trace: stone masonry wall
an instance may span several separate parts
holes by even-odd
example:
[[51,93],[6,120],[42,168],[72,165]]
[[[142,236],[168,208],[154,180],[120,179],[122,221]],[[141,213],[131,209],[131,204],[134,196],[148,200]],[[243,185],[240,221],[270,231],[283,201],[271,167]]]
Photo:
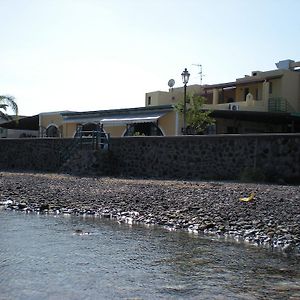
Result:
[[[261,134],[257,135],[226,135],[204,136],[158,137],[134,137],[112,138],[109,155],[99,154],[91,169],[85,166],[81,173],[95,175],[117,175],[127,177],[148,177],[157,178],[231,180],[240,179],[242,174],[253,174],[259,179],[266,179],[271,181],[280,182],[300,183],[300,134]],[[68,153],[73,140],[69,139],[0,139],[0,170],[31,170],[51,172],[60,172],[64,159],[63,153]]]
[[21,170],[54,172],[58,171],[62,163],[62,158],[65,152],[68,148],[73,143],[73,139],[57,139],[53,138],[35,139],[25,138],[27,139],[0,139],[0,170]]
[[300,182],[300,134],[277,134],[269,135],[261,134],[259,135],[226,135],[204,136],[169,137],[140,137],[112,139],[111,144],[111,149],[115,158],[118,162],[119,170],[120,174],[126,176],[176,178],[199,179],[239,179],[242,174],[251,174],[258,179],[264,179],[277,182],[283,181],[290,182]]

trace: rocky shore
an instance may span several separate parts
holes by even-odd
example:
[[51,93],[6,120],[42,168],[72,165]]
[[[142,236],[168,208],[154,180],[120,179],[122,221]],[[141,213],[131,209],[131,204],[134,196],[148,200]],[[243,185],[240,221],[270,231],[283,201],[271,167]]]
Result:
[[[129,223],[157,224],[172,230],[185,230],[197,234],[208,234],[250,243],[256,245],[279,250],[300,257],[300,186],[292,186],[256,184],[248,184],[225,182],[180,181],[106,178],[78,177],[66,175],[50,174],[16,173],[1,172],[0,177],[0,204],[7,209],[23,211],[29,213],[88,215],[115,219],[115,221]],[[240,201],[244,197],[248,197],[253,192],[254,198],[249,201]]]

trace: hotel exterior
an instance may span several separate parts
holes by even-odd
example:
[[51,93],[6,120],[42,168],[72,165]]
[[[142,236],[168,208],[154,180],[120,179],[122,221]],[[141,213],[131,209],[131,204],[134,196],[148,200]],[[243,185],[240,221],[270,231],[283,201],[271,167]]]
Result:
[[[291,60],[284,60],[276,64],[277,69],[269,71],[253,71],[248,75],[231,82],[208,85],[191,85],[187,87],[187,93],[203,96],[206,100],[203,108],[212,111],[211,115],[216,121],[214,128],[205,133],[227,134],[248,133],[300,132],[300,62],[295,62]],[[86,130],[91,130],[100,124],[104,131],[114,137],[141,135],[152,136],[177,136],[182,134],[182,118],[175,109],[176,102],[183,100],[183,87],[169,89],[169,91],[158,91],[145,93],[145,106],[136,108],[105,110],[81,112],[72,112],[66,111],[62,112],[44,113],[39,114],[39,137],[60,137],[69,138],[74,137],[78,128],[83,126]]]

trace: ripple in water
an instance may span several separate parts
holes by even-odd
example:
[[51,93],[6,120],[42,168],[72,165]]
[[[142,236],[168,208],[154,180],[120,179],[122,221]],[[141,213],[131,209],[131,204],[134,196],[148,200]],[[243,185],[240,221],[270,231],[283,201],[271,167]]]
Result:
[[[130,226],[107,220],[88,218],[34,215],[0,211],[0,299],[52,299],[130,299],[134,298],[147,299],[300,299],[300,263],[296,258],[287,258],[265,250],[227,242],[192,236],[184,232],[170,232],[158,227]],[[84,234],[75,230],[82,230]]]

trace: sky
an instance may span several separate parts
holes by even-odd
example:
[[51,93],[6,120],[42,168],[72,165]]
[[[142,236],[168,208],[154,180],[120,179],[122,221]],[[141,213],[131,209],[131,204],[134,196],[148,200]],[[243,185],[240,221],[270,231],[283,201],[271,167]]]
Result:
[[19,115],[33,115],[41,112],[64,111],[84,111],[122,108],[141,107],[145,105],[145,93],[160,90],[167,91],[169,79],[175,79],[175,87],[182,86],[181,74],[185,67],[191,74],[189,84],[200,84],[199,65],[202,65],[203,78],[201,83],[209,84],[229,82],[258,70],[262,71],[276,69],[275,63],[285,59],[300,60],[299,18],[300,0],[157,0],[0,0],[0,95],[13,95],[19,107]]

